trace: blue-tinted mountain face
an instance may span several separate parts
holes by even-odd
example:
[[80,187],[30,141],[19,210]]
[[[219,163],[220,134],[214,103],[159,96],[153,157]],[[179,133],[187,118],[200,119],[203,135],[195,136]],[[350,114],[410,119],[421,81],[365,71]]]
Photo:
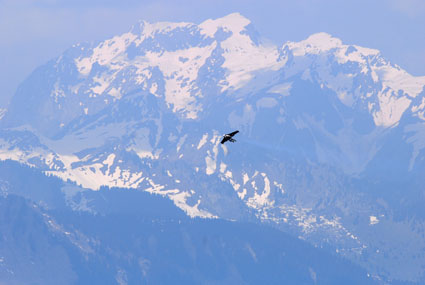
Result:
[[[2,185],[17,185],[3,189],[3,194],[0,198],[0,226],[1,232],[0,255],[0,281],[10,284],[202,284],[208,283],[229,284],[340,284],[377,284],[363,269],[337,256],[328,253],[270,227],[250,223],[232,222],[214,219],[190,218],[167,198],[137,190],[103,188],[98,191],[90,191],[42,174],[36,170],[9,161],[0,163]],[[26,182],[19,182],[20,177],[27,177]]]
[[[424,164],[425,77],[415,77],[383,58],[377,50],[346,44],[325,33],[314,34],[302,42],[288,42],[279,47],[262,40],[248,19],[238,14],[232,14],[223,18],[206,21],[198,25],[190,23],[138,23],[129,32],[98,43],[76,45],[36,70],[21,84],[7,110],[0,113],[0,158],[15,160],[88,189],[97,190],[103,186],[133,189],[167,197],[188,216],[263,223],[302,239],[317,247],[336,253],[363,267],[372,276],[393,282],[399,281],[425,282],[424,191],[422,184]],[[219,144],[222,134],[239,129],[236,143]],[[76,203],[73,210],[84,211],[86,204]],[[71,190],[67,197],[78,195]]]

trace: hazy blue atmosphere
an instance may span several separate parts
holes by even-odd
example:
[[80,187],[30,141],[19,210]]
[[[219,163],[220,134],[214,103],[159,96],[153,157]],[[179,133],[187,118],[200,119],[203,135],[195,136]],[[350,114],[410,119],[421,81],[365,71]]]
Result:
[[126,31],[139,20],[155,21],[185,21],[199,23],[209,18],[218,18],[234,12],[238,12],[250,19],[261,35],[280,45],[287,41],[299,41],[316,32],[326,32],[341,39],[344,43],[379,49],[387,59],[399,65],[413,75],[425,75],[425,2],[421,0],[349,0],[345,1],[331,0],[269,1],[235,0],[204,0],[200,1],[188,0],[177,1],[167,0],[152,1],[148,0],[125,0],[121,1],[105,0],[82,1],[58,0],[0,0],[0,89],[0,106],[5,106],[18,86],[30,72],[39,65],[56,56],[75,43],[100,40]]
[[13,284],[283,284],[338,284],[425,285],[425,39],[425,4],[422,0],[354,1],[111,1],[24,1],[0,0],[0,97],[0,284]]

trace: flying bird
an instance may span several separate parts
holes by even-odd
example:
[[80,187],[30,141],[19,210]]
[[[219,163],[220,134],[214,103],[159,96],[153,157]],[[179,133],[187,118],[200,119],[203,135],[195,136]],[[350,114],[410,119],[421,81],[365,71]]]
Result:
[[235,131],[224,135],[221,141],[221,144],[223,144],[227,141],[234,142],[236,142],[236,140],[232,138],[234,137],[232,136],[236,135],[239,131],[237,130]]

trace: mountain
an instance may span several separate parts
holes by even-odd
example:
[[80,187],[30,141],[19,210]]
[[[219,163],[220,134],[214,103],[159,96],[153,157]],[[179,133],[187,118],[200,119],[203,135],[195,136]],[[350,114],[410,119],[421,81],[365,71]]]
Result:
[[[95,283],[114,284],[168,284],[172,283],[197,284],[201,283],[226,284],[284,284],[377,284],[364,270],[336,256],[313,247],[307,243],[267,226],[211,219],[190,219],[168,199],[137,190],[115,189],[104,188],[98,191],[90,191],[62,181],[54,177],[46,177],[39,171],[10,161],[0,162],[0,182],[9,184],[0,198],[0,226],[1,230],[0,257],[0,282],[10,284],[91,284]],[[21,176],[27,177],[26,181],[22,181]]]
[[[14,160],[37,168],[43,172],[94,190],[104,186],[136,189],[168,197],[189,216],[251,222],[266,224],[307,241],[314,246],[337,253],[362,266],[372,275],[388,282],[404,281],[425,282],[425,216],[422,177],[424,170],[425,77],[415,77],[385,59],[377,50],[346,44],[326,33],[315,34],[300,42],[288,42],[279,47],[261,38],[249,20],[239,14],[233,14],[201,23],[156,23],[138,22],[129,32],[101,42],[75,45],[56,58],[35,70],[20,86],[0,121],[0,158]],[[236,144],[219,144],[222,134],[239,129]]]

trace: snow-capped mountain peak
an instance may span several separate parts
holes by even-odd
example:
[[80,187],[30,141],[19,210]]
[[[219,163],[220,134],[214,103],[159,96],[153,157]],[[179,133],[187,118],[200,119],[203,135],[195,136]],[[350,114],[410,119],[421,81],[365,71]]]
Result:
[[[262,42],[248,19],[236,13],[219,19],[208,20],[198,25],[191,23],[138,23],[128,32],[93,45],[86,44],[76,45],[57,58],[40,67],[21,85],[0,122],[0,159],[13,159],[40,168],[45,172],[97,190],[103,186],[132,188],[167,196],[190,215],[234,219],[254,216],[283,228],[290,229],[319,245],[328,243],[344,250],[344,254],[356,257],[379,243],[366,235],[362,237],[362,229],[394,223],[377,212],[388,212],[384,202],[378,203],[381,193],[372,198],[357,194],[353,180],[382,171],[388,177],[378,166],[397,164],[399,173],[423,173],[424,160],[425,77],[415,77],[385,59],[377,50],[344,44],[341,40],[326,33],[315,34],[300,42],[288,42],[281,47]],[[221,134],[231,129],[240,129],[237,145],[220,145]],[[394,145],[403,149],[395,157]],[[366,210],[362,205],[374,205]],[[377,252],[368,251],[375,257]]]
[[203,34],[207,35],[212,38],[220,28],[224,30],[224,32],[230,32],[235,35],[240,33],[245,30],[246,26],[248,26],[251,22],[250,20],[238,13],[234,13],[218,19],[209,19],[200,24],[199,26],[201,29]]
[[323,32],[317,33],[310,36],[306,39],[302,41],[297,43],[293,42],[288,42],[288,46],[292,49],[295,56],[303,56],[307,54],[318,54],[329,51],[329,50],[341,47],[342,43],[340,39],[333,37],[330,34]]
[[[205,96],[204,92],[195,84],[195,80],[200,80],[199,73],[202,67],[210,65],[208,72],[221,67],[225,72],[221,78],[217,77],[221,92],[239,89],[253,78],[253,73],[263,69],[271,69],[276,70],[284,64],[278,61],[278,52],[276,46],[263,46],[258,39],[255,30],[249,27],[250,21],[238,13],[234,13],[222,18],[214,20],[208,20],[198,25],[187,23],[153,23],[141,22],[129,32],[105,41],[93,48],[91,52],[74,60],[80,75],[89,76],[94,63],[107,69],[92,77],[94,86],[90,90],[96,95],[106,94],[116,99],[122,98],[122,88],[116,87],[109,87],[118,74],[130,70],[136,74],[134,84],[153,93],[157,94],[158,88],[165,89],[164,95],[167,105],[173,108],[173,111],[182,113],[187,118],[197,118],[198,114],[203,108],[196,98]],[[160,82],[151,82],[148,87],[147,81],[152,75],[152,68],[158,68],[164,77],[165,86]],[[174,42],[180,37],[186,38],[187,41]]]
[[[416,77],[409,74],[404,70],[384,59],[378,50],[352,45],[343,44],[341,40],[326,33],[317,33],[300,42],[291,42],[284,45],[283,49],[289,49],[294,57],[285,73],[287,78],[303,71],[303,78],[313,81],[317,81],[335,92],[342,103],[351,108],[357,105],[362,109],[367,109],[373,115],[375,126],[391,127],[398,123],[401,117],[409,107],[412,100],[422,92],[425,85],[425,77]],[[316,66],[313,74],[310,69],[311,65]]]
[[133,26],[130,31],[133,34],[139,37],[139,43],[148,38],[152,38],[159,34],[166,34],[178,29],[189,28],[195,24],[184,22],[177,22],[179,23],[171,22],[159,22],[151,23],[142,19],[138,24]]

